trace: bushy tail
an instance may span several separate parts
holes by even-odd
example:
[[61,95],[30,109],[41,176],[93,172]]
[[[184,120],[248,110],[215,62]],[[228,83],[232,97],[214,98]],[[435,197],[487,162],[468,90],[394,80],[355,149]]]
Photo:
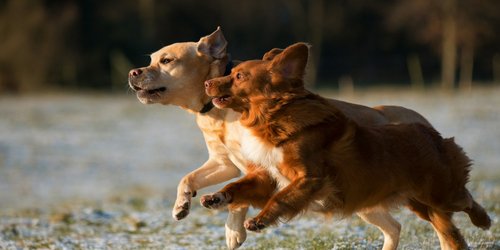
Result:
[[462,148],[454,142],[453,138],[444,139],[444,147],[449,163],[453,168],[451,174],[454,175],[454,179],[456,182],[454,185],[456,189],[454,190],[464,190],[464,192],[456,192],[456,201],[465,201],[466,206],[464,210],[469,216],[474,225],[485,230],[489,229],[491,225],[491,220],[484,208],[475,201],[469,191],[465,188],[465,184],[468,182],[471,163],[471,160],[466,155]]
[[476,201],[472,200],[472,204],[471,208],[467,208],[465,211],[469,216],[470,218],[472,223],[476,226],[484,230],[486,230],[490,228],[491,224],[491,220],[490,218],[482,206],[477,203]]

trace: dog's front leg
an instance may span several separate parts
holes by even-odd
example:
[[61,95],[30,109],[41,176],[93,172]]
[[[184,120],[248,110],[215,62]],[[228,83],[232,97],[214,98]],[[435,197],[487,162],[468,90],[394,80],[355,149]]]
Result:
[[362,211],[357,212],[358,216],[365,221],[375,226],[381,230],[384,236],[384,241],[383,245],[382,250],[393,250],[397,249],[400,234],[401,226],[391,215],[387,209],[383,207],[374,207],[376,208],[369,209]]
[[200,198],[200,201],[202,205],[208,208],[220,208],[229,204],[229,213],[226,225],[226,243],[229,249],[236,249],[246,240],[246,230],[243,225],[249,204],[250,205],[261,207],[267,202],[276,188],[276,184],[266,171],[258,171],[252,170],[252,166],[248,166],[247,169],[250,169],[250,172],[238,181],[228,184],[222,189],[220,191],[210,195],[205,195]]
[[246,230],[243,225],[248,209],[248,207],[242,206],[241,207],[233,208],[230,207],[228,217],[225,226],[226,244],[229,249],[235,249],[241,246],[246,239],[247,233],[246,235]]
[[203,206],[212,209],[219,209],[229,205],[233,209],[240,207],[246,207],[250,205],[257,207],[263,207],[271,197],[276,187],[276,183],[268,173],[264,170],[259,170],[257,171],[252,171],[248,173],[242,178],[235,182],[233,182],[227,185],[219,191],[209,195],[205,195],[200,198],[200,201]]
[[245,228],[251,231],[259,231],[270,225],[276,224],[278,220],[282,217],[286,219],[291,219],[306,208],[315,198],[315,193],[322,188],[322,182],[321,178],[317,178],[299,177],[291,182],[288,186],[271,197],[271,198],[267,203],[262,211],[255,217],[247,220],[244,224]]
[[210,158],[207,162],[197,169],[183,177],[177,188],[177,198],[172,213],[173,219],[180,220],[186,217],[189,213],[191,198],[196,195],[196,191],[202,188],[220,183],[239,176],[241,171],[228,160],[226,161],[217,160]]

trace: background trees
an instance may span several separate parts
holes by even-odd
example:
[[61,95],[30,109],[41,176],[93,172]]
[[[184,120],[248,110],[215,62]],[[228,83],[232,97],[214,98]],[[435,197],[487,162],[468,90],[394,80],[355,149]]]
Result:
[[148,64],[148,54],[167,44],[180,41],[193,41],[221,26],[229,42],[229,50],[235,59],[256,59],[272,47],[284,47],[296,41],[306,41],[312,43],[311,70],[307,81],[318,86],[337,87],[339,80],[347,79],[359,86],[378,84],[406,84],[410,82],[440,83],[447,89],[452,88],[459,82],[464,89],[469,89],[472,81],[485,82],[499,81],[500,72],[500,36],[498,31],[500,2],[493,0],[449,0],[439,1],[387,0],[383,1],[355,0],[345,1],[305,0],[207,1],[185,0],[181,1],[139,0],[105,1],[51,0],[0,0],[0,91],[29,91],[45,89],[103,89],[125,91],[127,74],[129,68]]
[[[473,78],[474,53],[476,49],[493,40],[498,41],[498,34],[495,39],[495,26],[498,22],[498,11],[500,7],[500,2],[496,1],[474,0],[445,0],[441,1],[425,0],[414,1],[410,0],[401,0],[395,2],[391,7],[387,8],[388,17],[387,21],[389,28],[404,29],[415,41],[430,45],[441,57],[441,81],[443,88],[448,89],[455,87],[456,69],[459,65],[460,73],[460,87],[464,89],[470,89]],[[493,52],[499,53],[498,46]]]

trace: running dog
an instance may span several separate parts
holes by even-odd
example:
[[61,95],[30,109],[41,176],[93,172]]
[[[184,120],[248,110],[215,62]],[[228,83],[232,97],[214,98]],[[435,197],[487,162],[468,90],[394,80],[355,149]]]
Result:
[[[299,43],[289,47],[269,60],[256,60],[244,62],[235,67],[230,75],[205,81],[206,93],[213,98],[214,105],[219,108],[228,108],[241,113],[240,122],[246,129],[241,140],[242,155],[251,162],[251,172],[241,179],[228,185],[219,192],[201,197],[202,205],[209,208],[218,208],[228,204],[233,208],[251,205],[263,208],[257,216],[245,221],[245,228],[251,231],[259,231],[282,220],[287,221],[305,210],[312,209],[328,214],[337,214],[343,217],[378,207],[389,213],[391,208],[406,205],[420,217],[430,222],[438,235],[442,249],[467,249],[467,243],[452,221],[453,212],[465,211],[475,226],[485,229],[490,227],[491,221],[484,209],[473,198],[465,186],[468,181],[471,161],[452,138],[444,139],[433,128],[419,123],[392,125],[375,125],[361,124],[351,119],[332,102],[308,91],[304,87],[303,78],[308,56],[308,45]],[[395,249],[397,244],[384,244],[384,249]]]

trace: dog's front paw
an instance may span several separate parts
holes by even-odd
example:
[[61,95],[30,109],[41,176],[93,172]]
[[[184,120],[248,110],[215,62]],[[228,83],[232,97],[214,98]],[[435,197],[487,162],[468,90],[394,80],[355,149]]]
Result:
[[194,197],[196,193],[195,191],[194,194],[190,192],[187,192],[182,195],[178,196],[173,209],[172,211],[172,215],[175,220],[180,220],[186,218],[189,213],[191,201],[191,197],[193,196]]
[[250,219],[249,219],[244,222],[244,226],[247,230],[257,232],[259,232],[266,227],[266,224],[259,219],[257,218],[252,218]]
[[210,195],[205,195],[200,198],[200,201],[201,205],[207,208],[212,209],[216,209],[221,208],[226,205],[231,201],[231,198],[229,194],[225,193],[218,192]]

